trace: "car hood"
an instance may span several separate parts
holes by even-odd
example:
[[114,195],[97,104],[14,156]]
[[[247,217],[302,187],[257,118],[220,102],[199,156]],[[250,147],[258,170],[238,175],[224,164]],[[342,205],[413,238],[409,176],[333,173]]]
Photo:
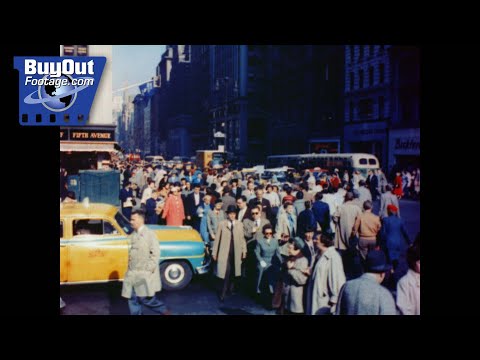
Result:
[[173,226],[151,225],[145,225],[156,233],[157,237],[160,241],[182,241],[203,242],[203,241],[199,233],[194,229],[189,226]]

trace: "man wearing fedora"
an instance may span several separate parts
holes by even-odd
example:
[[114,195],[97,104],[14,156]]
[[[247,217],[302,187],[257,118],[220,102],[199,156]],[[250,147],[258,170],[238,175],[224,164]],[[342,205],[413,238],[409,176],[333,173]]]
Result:
[[227,208],[227,219],[220,222],[215,237],[212,252],[212,257],[216,264],[216,274],[218,278],[223,279],[223,285],[218,297],[222,303],[226,295],[227,291],[233,292],[236,279],[241,276],[241,269],[242,261],[246,258],[247,250],[244,234],[244,227],[242,222],[236,220],[236,214],[237,210],[235,205],[232,205]]
[[353,280],[347,281],[340,291],[336,313],[338,315],[396,315],[396,311],[395,302],[390,292],[384,287],[380,285],[385,277],[385,273],[391,270],[391,266],[387,263],[385,255],[381,250],[373,250],[368,253],[365,264],[366,272],[360,277]]

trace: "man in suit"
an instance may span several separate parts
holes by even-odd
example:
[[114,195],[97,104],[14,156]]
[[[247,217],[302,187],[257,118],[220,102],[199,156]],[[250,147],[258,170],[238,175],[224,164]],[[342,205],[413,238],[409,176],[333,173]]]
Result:
[[264,225],[270,224],[270,221],[261,217],[260,205],[252,208],[251,213],[252,219],[244,219],[243,224],[244,222],[244,228],[245,236],[247,243],[254,242],[260,240],[263,236],[262,230]]
[[230,181],[231,189],[231,196],[235,198],[235,199],[239,199],[242,195],[242,191],[244,191],[238,185],[238,179],[233,179]]
[[311,227],[307,227],[305,232],[304,239],[305,245],[302,250],[303,254],[307,258],[310,269],[311,267],[312,269],[317,253],[316,245],[315,247],[313,240],[314,234],[315,229]]
[[270,203],[270,201],[263,197],[264,192],[263,187],[258,187],[255,192],[256,198],[250,200],[249,203],[249,207],[253,208],[254,204],[259,202],[262,206],[262,215],[261,213],[262,218],[267,219],[268,219],[270,223],[272,220],[272,211]]
[[388,214],[387,209],[388,205],[393,205],[398,209],[397,216],[400,217],[400,211],[399,204],[397,196],[392,193],[392,187],[389,183],[387,186],[386,184],[386,192],[381,195],[380,202],[380,209],[379,216],[382,218],[388,217]]
[[129,238],[131,245],[129,249],[128,268],[124,278],[122,290],[122,297],[129,298],[128,303],[131,315],[142,315],[142,311],[144,306],[160,314],[168,315],[171,313],[162,301],[154,295],[161,290],[161,283],[159,266],[160,258],[160,251],[159,242],[154,232],[145,226],[145,213],[141,210],[136,210],[132,212],[130,223],[134,230]]
[[378,178],[374,171],[370,170],[371,174],[370,175],[369,188],[371,193],[372,201],[376,201],[377,200],[378,190],[379,183]]
[[247,204],[247,200],[245,196],[241,195],[236,201],[237,206],[238,210],[237,215],[237,219],[242,222],[247,219],[250,219],[251,215],[251,209],[248,208]]
[[200,192],[200,184],[195,184],[193,193],[187,195],[185,202],[186,202],[186,215],[187,221],[190,221],[195,230],[200,231],[200,225],[201,219],[202,218],[198,217],[197,211],[201,204],[202,200],[205,195],[204,193]]

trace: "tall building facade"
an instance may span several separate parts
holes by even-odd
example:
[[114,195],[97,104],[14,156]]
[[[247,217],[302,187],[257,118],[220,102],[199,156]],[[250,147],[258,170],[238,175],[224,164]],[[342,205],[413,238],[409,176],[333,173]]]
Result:
[[394,171],[406,168],[410,170],[413,168],[420,167],[420,53],[418,47],[406,46],[393,46],[390,53],[392,72],[392,120],[389,132],[388,161],[388,168]]
[[269,104],[271,91],[269,65],[269,46],[245,45],[211,45],[210,50],[210,140],[210,144],[213,149],[223,144],[225,150],[235,155],[236,158],[242,162],[257,162],[264,159],[267,148],[266,136],[267,124],[270,117]]
[[210,109],[211,103],[210,90],[212,87],[210,73],[210,55],[213,45],[191,45],[191,62],[192,80],[191,84],[192,98],[192,120],[190,130],[190,134],[192,155],[195,155],[195,151],[212,148],[213,144],[210,143],[211,137],[209,126],[210,116]]
[[272,114],[268,128],[269,153],[274,154],[318,153],[335,153],[341,151],[341,140],[343,136],[343,117],[344,51],[343,46],[296,45],[298,46],[272,46],[272,93],[271,110]]
[[344,138],[345,152],[363,152],[373,154],[377,156],[382,167],[387,167],[388,137],[388,130],[392,117],[392,80],[391,65],[389,53],[391,45],[347,45],[345,49],[345,121]]
[[419,108],[419,74],[420,60],[417,48],[387,45],[347,45],[345,49],[345,119],[344,136],[345,152],[362,152],[371,153],[377,156],[382,167],[388,171],[399,161],[406,165],[419,161],[420,151]]

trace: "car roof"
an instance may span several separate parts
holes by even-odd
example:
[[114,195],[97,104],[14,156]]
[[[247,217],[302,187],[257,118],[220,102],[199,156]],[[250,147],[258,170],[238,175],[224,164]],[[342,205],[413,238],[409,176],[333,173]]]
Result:
[[90,203],[87,207],[82,203],[65,203],[61,205],[60,214],[61,217],[70,217],[101,216],[106,216],[113,217],[119,210],[114,206],[109,204],[97,203]]

